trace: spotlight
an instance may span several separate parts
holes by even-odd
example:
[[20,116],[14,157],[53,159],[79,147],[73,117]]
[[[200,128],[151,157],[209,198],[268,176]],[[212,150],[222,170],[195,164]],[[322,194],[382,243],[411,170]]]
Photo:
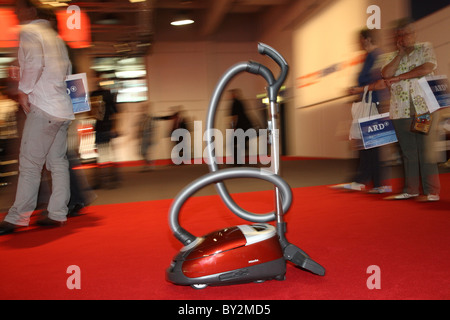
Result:
[[175,18],[170,24],[174,26],[180,26],[192,24],[194,23],[194,19],[193,21],[187,14],[183,13],[179,13]]

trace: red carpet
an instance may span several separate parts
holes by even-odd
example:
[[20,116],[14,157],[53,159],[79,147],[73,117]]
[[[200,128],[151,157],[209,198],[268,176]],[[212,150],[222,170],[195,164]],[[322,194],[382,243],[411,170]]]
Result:
[[[181,245],[171,234],[166,220],[171,200],[166,200],[90,207],[86,215],[71,219],[65,227],[53,229],[29,228],[15,234],[0,237],[0,299],[147,299],[151,300],[204,299],[282,300],[301,299],[359,299],[363,300],[392,299],[450,299],[450,174],[443,174],[441,178],[442,190],[441,201],[434,203],[419,203],[415,201],[384,201],[382,196],[332,190],[325,186],[294,189],[294,203],[286,218],[288,225],[288,239],[308,253],[311,257],[326,268],[326,275],[322,277],[300,270],[289,264],[285,281],[267,281],[263,283],[208,288],[201,290],[173,285],[165,281],[165,270]],[[245,223],[227,210],[218,196],[190,198],[182,212],[182,226],[195,235],[200,235],[223,227]],[[272,209],[273,192],[257,192],[234,195],[238,202],[248,210],[264,212]],[[381,289],[368,289],[366,283],[369,276],[366,269],[373,264],[380,268]],[[66,270],[71,265],[79,265],[81,289],[68,289],[66,282],[71,275]]]

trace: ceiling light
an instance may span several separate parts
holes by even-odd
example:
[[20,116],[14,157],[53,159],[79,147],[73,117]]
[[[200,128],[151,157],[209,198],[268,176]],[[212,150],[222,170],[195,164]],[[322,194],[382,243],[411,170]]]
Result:
[[170,24],[174,26],[179,26],[188,25],[194,23],[194,20],[193,20],[184,13],[179,13],[175,18]]
[[53,7],[57,7],[68,6],[68,4],[63,2],[55,1],[47,1],[43,2],[40,2],[45,5],[49,5]]
[[194,21],[190,19],[185,19],[183,20],[179,20],[173,21],[172,20],[171,25],[175,26],[179,26],[186,25],[194,23]]

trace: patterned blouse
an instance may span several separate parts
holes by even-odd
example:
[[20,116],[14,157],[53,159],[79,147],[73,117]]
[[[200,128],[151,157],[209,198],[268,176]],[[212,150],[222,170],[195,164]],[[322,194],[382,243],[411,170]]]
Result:
[[[393,119],[409,118],[414,116],[410,114],[410,99],[411,99],[417,114],[422,114],[429,111],[424,98],[424,93],[418,82],[418,78],[413,79],[405,80],[392,84],[391,89],[390,118]],[[399,66],[395,72],[395,76],[403,74],[427,62],[434,64],[436,69],[437,63],[436,58],[431,43],[416,43],[414,49],[410,54],[403,57],[400,62]],[[395,52],[388,58],[387,63],[391,62],[396,56],[398,52]]]

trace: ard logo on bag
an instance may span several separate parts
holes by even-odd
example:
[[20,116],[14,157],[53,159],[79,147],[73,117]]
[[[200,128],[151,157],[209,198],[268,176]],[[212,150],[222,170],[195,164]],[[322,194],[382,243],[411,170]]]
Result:
[[375,124],[371,126],[369,126],[367,131],[370,133],[377,131],[380,131],[384,129],[388,126],[389,126],[389,122],[385,122],[383,123]]

